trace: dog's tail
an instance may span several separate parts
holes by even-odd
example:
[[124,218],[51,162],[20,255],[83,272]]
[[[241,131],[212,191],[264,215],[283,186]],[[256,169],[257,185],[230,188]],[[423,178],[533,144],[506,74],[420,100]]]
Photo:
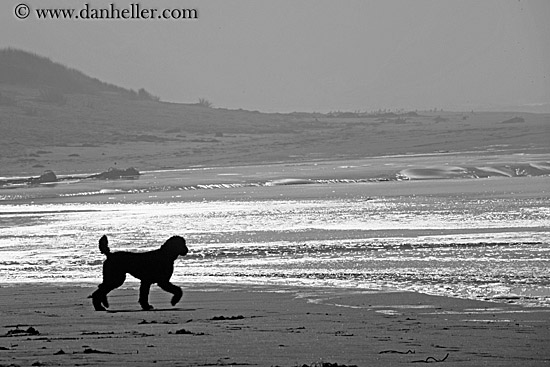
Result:
[[106,235],[104,235],[100,238],[99,243],[99,249],[101,253],[107,256],[110,254],[110,249],[108,246],[108,240]]

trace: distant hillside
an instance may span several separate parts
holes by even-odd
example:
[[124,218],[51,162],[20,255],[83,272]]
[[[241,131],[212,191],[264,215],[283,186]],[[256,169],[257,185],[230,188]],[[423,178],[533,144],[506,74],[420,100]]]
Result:
[[283,114],[213,108],[206,103],[187,104],[162,102],[142,90],[137,92],[106,83],[43,57],[14,49],[0,50],[0,176],[24,174],[40,175],[46,169],[58,173],[101,172],[112,166],[123,168],[133,166],[140,170],[189,167],[196,165],[233,165],[278,162],[295,162],[317,160],[336,160],[397,154],[480,151],[490,154],[506,151],[516,153],[549,153],[550,115],[508,112],[446,112],[440,111],[356,113],[342,112],[327,114],[299,113]]
[[81,72],[52,61],[48,58],[24,51],[10,48],[0,50],[0,83],[33,87],[46,88],[54,89],[66,93],[73,93],[96,94],[103,92],[113,92],[129,98],[146,97],[152,97],[143,90],[140,95],[138,92],[113,85],[88,76]]

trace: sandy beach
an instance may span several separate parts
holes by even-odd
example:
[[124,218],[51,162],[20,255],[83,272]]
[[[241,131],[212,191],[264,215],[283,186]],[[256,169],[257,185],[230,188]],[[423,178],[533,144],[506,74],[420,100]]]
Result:
[[94,312],[87,297],[95,288],[75,286],[20,285],[0,288],[1,299],[0,366],[73,366],[77,365],[104,366],[233,366],[242,365],[265,366],[394,366],[415,363],[431,363],[444,362],[446,366],[541,366],[550,364],[550,352],[547,346],[550,333],[549,309],[525,307],[431,296],[415,293],[375,293],[349,290],[247,287],[208,285],[184,285],[184,300],[173,309],[169,304],[167,295],[155,288],[150,296],[156,311],[140,311],[136,301],[137,293],[130,283],[111,294],[111,312]]

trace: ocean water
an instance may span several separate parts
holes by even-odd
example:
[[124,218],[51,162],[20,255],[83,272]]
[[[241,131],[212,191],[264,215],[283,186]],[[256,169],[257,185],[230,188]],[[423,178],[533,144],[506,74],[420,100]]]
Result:
[[226,283],[367,289],[381,291],[411,290],[430,294],[550,307],[550,199],[546,190],[548,177],[526,178],[466,179],[438,181],[422,186],[413,182],[363,182],[339,180],[312,183],[301,180],[276,180],[266,184],[239,184],[221,179],[232,175],[228,173],[218,173],[218,184],[213,179],[202,185],[174,184],[182,171],[149,172],[138,180],[123,180],[114,182],[77,180],[53,187],[7,189],[1,190],[0,219],[0,285],[30,282],[96,284],[101,282],[102,255],[97,246],[100,236],[108,234],[111,250],[143,251],[156,248],[172,235],[183,235],[187,240],[190,254],[177,260],[173,279],[174,283]]

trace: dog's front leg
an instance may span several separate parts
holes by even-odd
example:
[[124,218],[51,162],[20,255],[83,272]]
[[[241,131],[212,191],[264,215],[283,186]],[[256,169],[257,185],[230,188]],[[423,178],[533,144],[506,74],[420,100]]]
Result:
[[89,298],[92,298],[93,305],[96,311],[106,311],[105,307],[109,307],[109,305],[107,299],[107,294],[108,292],[102,284],[98,288]]
[[167,281],[168,282],[159,282],[158,284],[160,288],[168,292],[173,294],[173,296],[171,302],[172,306],[174,306],[179,302],[182,297],[183,293],[181,288]]
[[140,287],[140,291],[139,302],[143,310],[150,310],[154,307],[150,305],[148,301],[148,297],[150,288],[151,287],[151,283],[144,281],[142,281]]

